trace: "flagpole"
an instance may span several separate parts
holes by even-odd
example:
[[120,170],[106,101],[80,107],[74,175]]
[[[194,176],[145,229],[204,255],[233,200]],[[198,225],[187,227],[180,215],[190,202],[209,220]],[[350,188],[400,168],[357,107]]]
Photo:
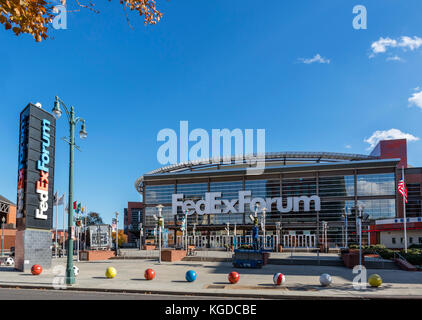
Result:
[[85,241],[84,239],[84,250],[87,250],[87,245],[86,247],[87,239],[87,224],[86,226],[87,220],[87,208],[85,205],[85,217],[84,232],[85,236],[84,237]]
[[65,222],[65,217],[66,207],[65,202],[64,200],[63,207],[63,239],[62,243],[63,249],[63,256],[65,256],[65,243],[66,239]]
[[[80,226],[76,226],[77,234],[77,262],[79,262],[79,254],[80,240],[79,236]],[[79,222],[77,223],[81,222],[79,220],[80,215],[79,217],[79,212],[77,212],[77,219]]]
[[404,174],[404,166],[402,166],[402,171],[403,189],[403,193],[402,191],[403,199],[403,208],[404,226],[404,237],[405,253],[407,253],[407,230],[406,205],[405,199],[406,187],[405,179]]

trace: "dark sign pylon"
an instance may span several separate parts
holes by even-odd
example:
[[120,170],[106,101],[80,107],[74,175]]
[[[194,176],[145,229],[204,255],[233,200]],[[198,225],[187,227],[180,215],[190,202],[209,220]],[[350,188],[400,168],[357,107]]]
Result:
[[18,175],[17,194],[17,229],[15,251],[15,268],[24,271],[29,270],[33,264],[39,264],[44,268],[50,268],[52,256],[51,249],[51,233],[53,213],[55,147],[55,140],[56,122],[52,114],[31,103],[20,113]]

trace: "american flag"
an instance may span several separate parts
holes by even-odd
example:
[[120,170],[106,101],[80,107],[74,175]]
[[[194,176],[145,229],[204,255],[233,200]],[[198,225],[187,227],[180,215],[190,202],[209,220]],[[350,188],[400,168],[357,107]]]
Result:
[[407,200],[407,190],[406,185],[403,180],[402,178],[399,182],[398,187],[398,192],[404,197],[405,201],[405,203],[409,202]]

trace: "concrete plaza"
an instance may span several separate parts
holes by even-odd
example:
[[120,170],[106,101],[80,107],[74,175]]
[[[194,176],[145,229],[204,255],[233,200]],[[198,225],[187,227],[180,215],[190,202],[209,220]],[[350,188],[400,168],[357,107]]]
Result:
[[[232,267],[231,263],[222,262],[181,261],[172,263],[166,262],[158,264],[157,259],[145,259],[131,260],[112,260],[88,262],[74,262],[80,269],[76,284],[70,289],[81,290],[144,293],[170,294],[183,295],[200,295],[238,297],[275,298],[340,298],[422,298],[422,274],[418,272],[409,272],[398,270],[379,269],[375,270],[368,269],[368,276],[375,272],[383,278],[383,285],[379,288],[368,287],[362,290],[353,289],[352,280],[356,276],[349,268],[334,266],[283,265],[267,265],[260,269],[237,269]],[[0,267],[0,287],[10,287],[53,288],[63,282],[62,273],[66,262],[64,258],[53,259],[53,268],[46,270],[39,276],[16,271],[11,267]],[[286,283],[282,286],[273,286],[272,277],[275,272],[281,272],[286,275]],[[334,280],[330,287],[321,287],[319,283],[319,276],[323,273],[329,273]],[[237,271],[240,275],[240,281],[236,284],[229,284],[227,276],[230,271]],[[190,283],[185,280],[185,272],[191,269],[198,273],[197,281]],[[156,278],[151,281],[144,280],[144,270],[150,267],[156,271]],[[105,274],[106,267],[115,266],[118,275],[113,279],[106,279]]]

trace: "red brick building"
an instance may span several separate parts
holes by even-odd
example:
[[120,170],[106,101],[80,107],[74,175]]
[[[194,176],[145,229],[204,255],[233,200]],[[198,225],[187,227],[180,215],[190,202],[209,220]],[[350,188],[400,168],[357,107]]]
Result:
[[[380,141],[371,154],[382,159],[388,159],[397,158],[402,160],[397,164],[396,177],[396,187],[402,176],[402,168],[404,168],[405,182],[407,187],[408,201],[406,205],[407,231],[408,245],[417,244],[422,244],[422,208],[421,204],[422,200],[422,168],[415,168],[407,164],[407,146],[406,139],[398,139],[396,140]],[[383,244],[390,248],[404,248],[404,223],[403,196],[397,192],[396,195],[396,219],[388,219],[375,221],[370,227],[371,233],[371,244]]]
[[[16,205],[12,202],[4,197],[0,195],[0,226],[1,226],[3,218],[5,219],[4,226],[4,250],[10,250],[10,248],[15,246],[16,230]],[[0,240],[2,235],[2,231],[0,227]]]
[[140,225],[143,221],[144,207],[142,202],[128,202],[128,207],[124,209],[124,232],[128,237],[128,243],[135,246],[139,246],[140,232]]

